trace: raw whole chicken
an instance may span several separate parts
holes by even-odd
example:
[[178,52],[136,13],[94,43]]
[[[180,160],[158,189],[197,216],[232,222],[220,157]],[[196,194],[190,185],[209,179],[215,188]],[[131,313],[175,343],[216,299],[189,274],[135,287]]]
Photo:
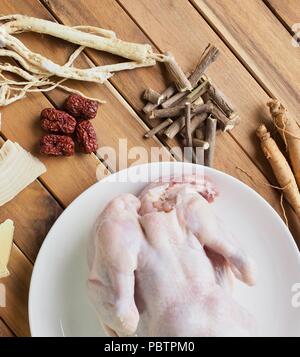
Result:
[[248,336],[255,334],[255,323],[251,315],[233,299],[231,292],[234,279],[239,279],[249,285],[254,285],[253,267],[252,263],[218,217],[214,213],[210,204],[217,194],[212,184],[202,177],[190,176],[183,179],[160,180],[147,186],[138,198],[131,194],[123,194],[111,201],[100,215],[95,226],[95,231],[88,248],[88,263],[89,267],[88,290],[90,299],[94,306],[101,322],[108,335],[113,336]]

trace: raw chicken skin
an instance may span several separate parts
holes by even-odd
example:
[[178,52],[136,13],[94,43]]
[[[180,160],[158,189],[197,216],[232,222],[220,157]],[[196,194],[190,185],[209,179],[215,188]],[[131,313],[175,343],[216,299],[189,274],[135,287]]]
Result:
[[250,285],[254,283],[252,264],[222,223],[215,215],[205,196],[212,200],[216,194],[211,184],[203,184],[203,178],[187,177],[183,180],[172,180],[168,183],[158,182],[150,184],[138,198],[130,194],[121,195],[110,202],[98,219],[88,252],[89,273],[88,288],[90,298],[107,333],[113,336],[247,336],[255,333],[255,324],[249,313],[232,298],[231,291],[234,276]]

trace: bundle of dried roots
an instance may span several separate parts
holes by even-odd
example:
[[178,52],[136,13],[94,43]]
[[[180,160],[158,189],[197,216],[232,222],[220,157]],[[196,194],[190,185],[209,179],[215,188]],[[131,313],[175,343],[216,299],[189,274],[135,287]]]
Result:
[[[15,14],[0,17],[0,57],[9,57],[18,63],[21,67],[6,63],[0,63],[0,106],[5,106],[22,98],[29,92],[49,91],[57,87],[73,93],[81,93],[62,84],[66,79],[71,79],[101,83],[112,76],[114,72],[142,67],[152,66],[158,61],[165,62],[169,60],[168,56],[153,53],[151,46],[147,44],[139,44],[127,42],[118,39],[113,31],[91,26],[78,26],[72,27],[41,19]],[[64,65],[60,65],[38,53],[32,52],[14,35],[28,31],[56,37],[78,45],[80,45]],[[73,64],[75,60],[85,47],[107,52],[118,55],[131,61],[126,62],[83,69],[74,67]],[[22,81],[11,80],[5,76],[3,72],[13,73],[21,77]],[[101,103],[100,99],[94,99]]]

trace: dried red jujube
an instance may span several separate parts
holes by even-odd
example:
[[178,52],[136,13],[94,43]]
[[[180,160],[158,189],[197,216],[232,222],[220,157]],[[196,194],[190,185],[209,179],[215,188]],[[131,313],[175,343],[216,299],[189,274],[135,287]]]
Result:
[[85,153],[90,153],[95,152],[98,148],[97,138],[96,133],[91,123],[87,120],[83,121],[82,121],[77,125],[76,130],[76,138],[79,144],[83,149]]
[[40,152],[47,155],[60,156],[71,156],[74,154],[75,150],[75,145],[73,140],[71,137],[62,135],[56,135],[50,134],[42,137],[40,141]]
[[41,115],[41,125],[44,130],[55,133],[70,134],[72,134],[75,130],[76,125],[77,123],[76,119],[69,114],[63,111],[55,109],[56,108],[46,108],[42,110]]
[[92,119],[96,116],[98,108],[98,103],[97,101],[85,98],[77,94],[71,94],[66,100],[64,106],[67,112],[77,118],[84,119]]

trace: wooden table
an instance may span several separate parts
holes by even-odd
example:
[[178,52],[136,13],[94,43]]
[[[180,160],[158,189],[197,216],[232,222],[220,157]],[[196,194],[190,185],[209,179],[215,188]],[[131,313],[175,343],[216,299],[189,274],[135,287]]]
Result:
[[[6,14],[18,13],[48,19],[70,25],[88,24],[114,30],[120,38],[133,42],[149,43],[158,51],[171,50],[185,71],[191,71],[195,66],[203,50],[210,41],[222,51],[219,60],[208,69],[208,74],[218,86],[234,103],[242,119],[241,124],[231,132],[218,137],[215,161],[216,168],[236,177],[256,190],[282,215],[280,203],[280,193],[266,185],[275,181],[269,166],[262,154],[254,132],[257,126],[262,122],[270,126],[270,120],[265,104],[270,96],[280,98],[287,106],[291,115],[300,115],[300,48],[292,46],[292,26],[300,21],[300,2],[296,0],[244,0],[189,0],[25,0],[21,1],[1,0],[1,13]],[[96,181],[96,170],[99,165],[109,165],[104,175],[120,168],[95,155],[77,155],[71,158],[56,159],[40,156],[37,151],[37,140],[43,134],[38,124],[39,113],[44,107],[61,106],[66,94],[56,90],[43,95],[35,93],[23,100],[2,109],[1,143],[8,138],[17,142],[42,160],[47,167],[47,172],[27,188],[12,201],[0,208],[0,223],[7,218],[13,219],[16,226],[13,249],[9,267],[11,276],[1,281],[7,288],[7,308],[0,308],[0,336],[30,336],[27,308],[29,284],[33,266],[40,247],[49,229],[63,210],[76,197]],[[149,152],[152,147],[164,147],[167,154],[176,142],[161,138],[143,139],[143,135],[149,127],[140,114],[143,103],[140,98],[144,89],[150,87],[162,92],[166,85],[165,74],[160,65],[153,67],[118,73],[105,85],[71,83],[74,87],[91,96],[100,97],[107,100],[107,104],[103,106],[94,122],[101,146],[109,146],[118,150],[119,138],[128,138],[128,148],[142,146]],[[50,38],[43,42],[39,36],[24,33],[23,38],[31,49],[44,54],[62,65],[75,47],[64,42]],[[112,55],[98,53],[87,49],[80,57],[77,65],[112,63]],[[300,243],[300,226],[291,208],[285,204],[291,230],[298,244]],[[245,170],[247,175],[237,168]]]

